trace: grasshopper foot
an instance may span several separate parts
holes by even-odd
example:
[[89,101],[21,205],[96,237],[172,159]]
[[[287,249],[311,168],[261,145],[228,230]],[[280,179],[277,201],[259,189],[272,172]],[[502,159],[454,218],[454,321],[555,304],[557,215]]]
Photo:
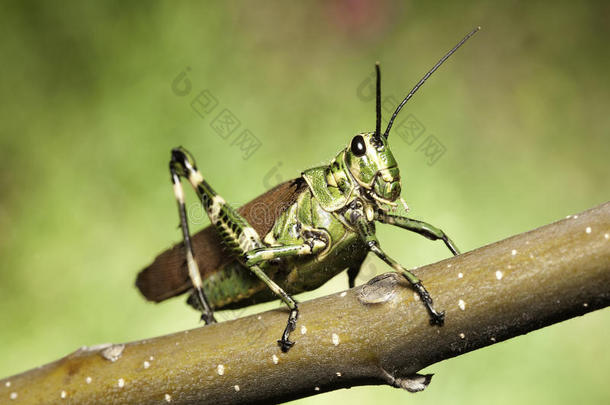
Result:
[[202,313],[201,316],[201,321],[205,322],[206,325],[217,323],[217,322],[212,312],[208,313]]
[[294,344],[294,342],[290,341],[289,338],[290,333],[296,328],[296,324],[298,316],[298,309],[295,304],[295,308],[291,310],[287,324],[281,339],[277,341],[282,351],[282,352],[286,353]]
[[421,299],[425,305],[430,315],[430,324],[435,325],[442,326],[444,323],[445,313],[444,311],[438,312],[433,308],[433,301],[429,294],[421,282],[419,282],[414,284],[414,285]]
[[284,338],[281,339],[277,341],[283,353],[284,353],[288,352],[290,348],[294,345],[294,342],[289,340],[284,340]]
[[433,325],[443,326],[445,317],[445,313],[446,312],[442,311],[440,313],[435,311],[433,308],[429,307],[430,314],[431,316],[430,320],[430,324]]

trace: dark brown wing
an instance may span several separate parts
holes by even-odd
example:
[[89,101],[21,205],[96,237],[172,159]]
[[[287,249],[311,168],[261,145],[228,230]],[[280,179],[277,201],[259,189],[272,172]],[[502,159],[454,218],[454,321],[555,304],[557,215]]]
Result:
[[[144,296],[149,300],[159,302],[185,292],[192,287],[188,274],[183,243],[179,243],[157,256],[151,265],[141,271],[137,276],[136,285]],[[275,187],[238,209],[239,213],[246,219],[262,238],[271,230],[276,220],[284,210],[294,203],[300,193],[307,185],[302,177],[282,183]],[[216,271],[235,258],[225,252],[220,238],[214,226],[208,226],[193,236],[192,241],[195,259],[198,265],[202,278]]]

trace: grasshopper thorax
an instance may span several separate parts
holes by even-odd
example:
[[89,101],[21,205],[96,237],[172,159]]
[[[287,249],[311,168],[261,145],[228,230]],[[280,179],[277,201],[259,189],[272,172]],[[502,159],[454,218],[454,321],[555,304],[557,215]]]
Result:
[[376,136],[374,132],[358,134],[352,138],[351,142],[344,150],[345,162],[345,166],[351,176],[363,190],[366,197],[382,202],[392,202],[396,200],[400,197],[401,187],[399,169],[395,159],[389,147],[387,138],[382,136]]

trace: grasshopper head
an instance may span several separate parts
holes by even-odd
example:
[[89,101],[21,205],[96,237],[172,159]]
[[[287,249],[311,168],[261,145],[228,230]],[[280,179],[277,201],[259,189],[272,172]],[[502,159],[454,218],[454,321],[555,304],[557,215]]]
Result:
[[399,198],[401,189],[399,170],[395,160],[388,146],[388,139],[391,127],[397,115],[408,101],[434,72],[462,45],[481,28],[477,27],[467,35],[442,58],[420,80],[397,107],[389,120],[385,131],[381,133],[381,92],[379,63],[376,63],[376,123],[375,132],[357,134],[352,140],[345,152],[345,162],[348,169],[359,185],[367,191],[371,197],[383,203],[391,203]]
[[360,186],[380,199],[392,202],[400,197],[401,187],[399,169],[392,153],[389,148],[387,138],[382,136],[376,136],[375,133],[362,133],[355,136],[352,140],[350,144],[345,150],[345,161],[348,169]]

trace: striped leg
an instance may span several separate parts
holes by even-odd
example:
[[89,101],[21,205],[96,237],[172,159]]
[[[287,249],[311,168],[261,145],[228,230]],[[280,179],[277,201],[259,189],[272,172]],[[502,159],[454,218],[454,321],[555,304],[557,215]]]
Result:
[[215,317],[202,289],[202,282],[198,266],[194,259],[187,217],[185,209],[184,194],[179,175],[178,175],[173,158],[170,164],[170,172],[175,196],[178,203],[178,207],[186,254],[187,267],[191,281],[195,290],[195,295],[200,309],[202,313],[201,320],[207,324],[216,323]]
[[377,239],[374,233],[374,229],[364,217],[357,214],[353,216],[353,220],[360,235],[366,243],[369,250],[377,255],[382,260],[389,265],[400,274],[404,275],[416,290],[431,316],[430,323],[440,325],[444,324],[444,312],[437,312],[433,307],[433,301],[430,295],[423,285],[421,281],[412,273],[386,254],[381,248]]
[[[289,340],[290,333],[294,330],[298,316],[298,309],[296,301],[271,279],[258,265],[263,262],[278,257],[312,254],[318,252],[326,247],[326,243],[320,241],[322,237],[313,232],[311,238],[306,238],[305,243],[301,245],[270,247],[265,246],[257,233],[243,217],[220,197],[203,178],[197,168],[193,158],[184,148],[174,148],[172,152],[172,159],[170,165],[177,175],[187,178],[197,193],[212,223],[216,228],[224,243],[235,256],[239,260],[245,265],[291,309],[286,328],[278,342],[283,352],[287,352],[294,343]],[[193,285],[199,275],[198,271],[196,276],[192,276]]]

